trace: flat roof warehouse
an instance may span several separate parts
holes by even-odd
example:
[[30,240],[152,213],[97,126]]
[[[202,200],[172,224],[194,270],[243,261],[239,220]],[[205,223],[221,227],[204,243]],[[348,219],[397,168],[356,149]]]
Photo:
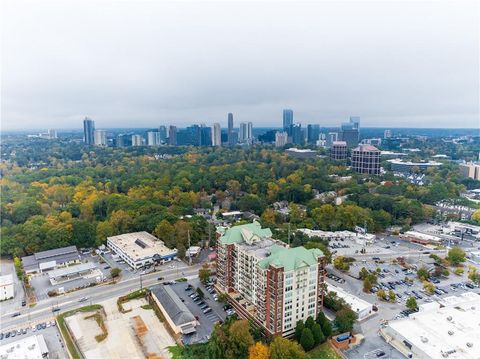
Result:
[[26,272],[30,272],[40,270],[40,271],[53,268],[58,265],[71,262],[80,260],[80,256],[75,245],[66,247],[55,249],[39,252],[29,256],[22,257],[22,263],[24,268]]
[[163,242],[147,232],[135,232],[109,237],[107,238],[110,241],[131,257],[135,261],[143,259],[143,258],[152,257],[156,254],[158,254],[162,257],[171,255],[177,252],[165,246]]
[[111,249],[133,268],[136,269],[152,264],[158,260],[167,261],[174,259],[177,253],[177,249],[171,249],[165,246],[163,242],[147,232],[143,231],[123,234],[107,238],[107,246]]
[[392,321],[381,333],[389,339],[391,344],[404,353],[413,352],[414,357],[425,358],[478,359],[480,350],[480,296],[471,292],[456,296],[444,298],[441,305],[424,307],[417,313],[413,314],[407,319]]

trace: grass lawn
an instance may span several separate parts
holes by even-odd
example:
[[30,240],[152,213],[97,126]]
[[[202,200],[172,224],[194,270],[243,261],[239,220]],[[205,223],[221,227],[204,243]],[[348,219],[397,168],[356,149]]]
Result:
[[182,352],[181,348],[177,345],[175,346],[171,346],[168,348],[171,354],[173,359],[182,359],[183,357],[181,352]]
[[337,355],[335,351],[330,347],[328,343],[324,343],[310,351],[307,355],[307,359],[341,359],[341,357]]
[[201,343],[199,344],[187,345],[183,347],[176,345],[177,346],[172,346],[168,348],[171,354],[173,359],[189,359],[208,358],[207,351],[207,343]]

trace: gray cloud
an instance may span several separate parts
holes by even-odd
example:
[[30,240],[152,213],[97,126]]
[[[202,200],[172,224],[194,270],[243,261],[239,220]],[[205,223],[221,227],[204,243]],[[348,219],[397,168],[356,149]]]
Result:
[[165,2],[143,1],[72,1],[28,2],[7,0],[2,3],[2,128],[7,129],[42,128],[80,128],[83,116],[89,116],[96,120],[98,128],[113,127],[155,126],[172,123],[180,126],[195,122],[213,123],[218,121],[225,125],[227,112],[234,112],[236,120],[252,121],[258,126],[280,125],[282,108],[293,108],[297,122],[333,125],[345,120],[351,114],[361,115],[363,126],[419,127],[479,127],[479,7],[476,1],[370,2]]

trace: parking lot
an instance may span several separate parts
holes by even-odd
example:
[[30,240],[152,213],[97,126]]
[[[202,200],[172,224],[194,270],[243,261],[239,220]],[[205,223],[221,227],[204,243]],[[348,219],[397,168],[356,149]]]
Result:
[[[184,343],[188,344],[193,343],[204,342],[208,340],[213,329],[214,324],[219,321],[224,321],[227,315],[222,304],[215,300],[216,296],[212,290],[209,292],[206,287],[197,279],[193,279],[187,282],[179,283],[172,285],[172,287],[177,294],[195,317],[200,324],[196,328],[196,332],[190,335],[184,335],[182,339]],[[204,295],[204,298],[195,299],[196,288],[200,288]],[[207,308],[211,308],[210,312]]]
[[[376,305],[379,309],[376,315],[356,324],[356,329],[364,335],[366,339],[359,345],[343,352],[346,356],[351,359],[376,357],[377,353],[382,352],[386,354],[381,358],[403,358],[403,355],[389,345],[378,335],[378,331],[381,326],[392,320],[400,319],[408,315],[406,311],[406,300],[411,296],[416,297],[418,305],[435,301],[441,301],[444,297],[470,292],[480,293],[480,289],[475,287],[469,289],[470,285],[467,276],[469,262],[465,263],[465,273],[460,276],[454,274],[452,268],[448,277],[442,276],[432,279],[437,291],[432,295],[426,294],[422,282],[417,277],[416,269],[424,266],[430,269],[434,268],[433,259],[429,257],[430,248],[401,240],[394,236],[377,237],[375,243],[366,246],[366,254],[362,255],[357,254],[358,245],[352,241],[332,241],[335,245],[332,251],[337,250],[336,255],[353,256],[356,260],[352,263],[348,274],[329,266],[327,281],[368,302]],[[363,292],[363,281],[358,279],[360,270],[363,267],[378,274],[378,287],[370,293]],[[380,288],[386,291],[393,290],[397,296],[394,303],[379,300],[376,293]],[[395,260],[399,257],[404,257],[411,270],[406,269]],[[348,248],[336,245],[345,243]],[[406,277],[412,280],[407,282]]]
[[47,319],[35,322],[29,322],[24,325],[19,327],[6,329],[7,328],[2,328],[0,334],[0,345],[10,344],[20,339],[33,335],[43,335],[49,351],[49,358],[54,359],[64,359],[68,358],[65,346],[58,331],[53,317]]

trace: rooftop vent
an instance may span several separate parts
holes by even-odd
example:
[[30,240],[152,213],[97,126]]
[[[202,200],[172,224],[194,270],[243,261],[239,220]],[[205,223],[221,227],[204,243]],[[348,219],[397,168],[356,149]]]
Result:
[[448,333],[451,337],[454,333],[454,332],[450,330],[449,332],[448,330]]
[[421,340],[423,343],[427,343],[428,342],[428,338],[422,336],[421,339]]
[[450,316],[449,315],[446,319],[449,321],[452,321],[453,318]]
[[467,347],[471,348],[472,346],[473,348],[473,343],[469,342],[466,343]]

